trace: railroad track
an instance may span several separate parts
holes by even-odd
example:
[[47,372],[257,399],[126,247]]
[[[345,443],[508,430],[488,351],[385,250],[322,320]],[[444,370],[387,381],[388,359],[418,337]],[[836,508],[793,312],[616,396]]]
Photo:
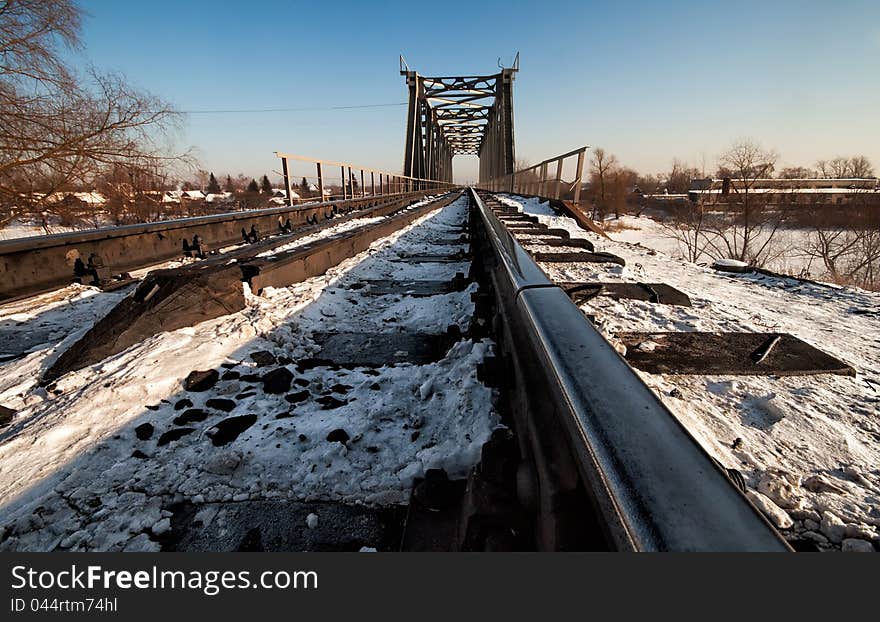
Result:
[[[211,279],[209,295],[181,300],[173,298],[164,304],[173,311],[173,316],[154,320],[168,330],[229,312],[244,303],[239,283],[244,281],[257,286],[280,266],[299,270],[300,274],[287,274],[287,279],[304,278],[305,272],[317,274],[355,251],[351,243],[346,249],[341,239],[371,241],[388,229],[387,220],[392,229],[431,201],[419,194],[420,200],[403,197],[378,198],[362,204],[362,200],[329,203],[318,213],[312,208],[301,209],[293,219],[302,222],[293,231],[280,233],[276,221],[273,229],[263,229],[263,238],[224,247],[210,231],[211,226],[248,225],[255,226],[266,218],[290,217],[287,212],[277,209],[267,210],[270,214],[255,212],[252,217],[238,213],[221,216],[136,226],[134,234],[108,236],[102,232],[63,234],[25,250],[24,241],[14,240],[1,250],[7,270],[12,271],[11,266],[28,264],[38,261],[47,243],[52,253],[76,253],[82,256],[91,248],[107,253],[105,244],[130,246],[142,238],[163,235],[166,243],[177,249],[169,262],[157,266],[151,263],[160,257],[169,258],[165,250],[147,249],[141,255],[153,267],[144,269],[139,264],[123,263],[119,259],[108,264],[108,275],[123,266],[141,268],[134,273],[137,278],[111,279],[100,286],[110,300],[118,301],[117,291],[138,285],[150,271],[150,291],[159,280],[166,286],[163,294],[170,295],[181,290],[181,279]],[[0,338],[0,360],[14,360],[41,346],[61,341],[66,335],[47,322],[39,330],[7,328]],[[0,301],[2,307],[18,314],[65,299],[76,300],[83,291],[65,292],[50,287],[48,293],[29,293]],[[62,289],[74,277],[68,262],[59,260],[54,264],[39,264],[40,274],[15,286],[29,291],[53,280]],[[186,258],[183,250],[190,234],[203,236],[203,249],[213,248],[201,258]],[[142,333],[119,343],[115,348],[128,344]],[[66,274],[58,277],[59,262]],[[169,279],[177,281],[171,287],[165,283]],[[340,250],[331,253],[325,249],[336,247]],[[153,306],[161,299],[161,295],[152,300]],[[82,246],[84,239],[94,246]],[[289,261],[279,261],[283,255]]]
[[[167,221],[0,241],[0,304],[65,287],[74,277],[75,260],[80,259],[85,264],[94,255],[101,266],[99,275],[111,288],[121,275],[195,253],[204,254],[239,245],[244,241],[250,245],[242,252],[246,255],[256,248],[271,250],[282,239],[295,239],[346,220],[379,217],[395,212],[430,194],[427,190],[393,195],[366,197],[299,206],[290,206],[178,219]],[[197,239],[200,250],[190,250]]]
[[[141,318],[156,330],[110,355],[100,351],[88,364],[57,370],[40,389],[32,379],[1,390],[21,392],[22,411],[0,435],[0,457],[7,466],[1,511],[2,548],[24,550],[359,550],[789,550],[784,541],[734,484],[728,471],[706,454],[570,299],[576,292],[591,294],[589,287],[553,284],[517,239],[535,235],[553,253],[574,252],[614,269],[618,260],[539,226],[490,197],[471,190],[379,222],[370,237],[354,242],[355,231],[236,265],[238,283],[250,281],[245,305],[183,327],[166,323],[160,307],[141,309]],[[50,368],[66,355],[46,352],[6,365],[10,374]],[[661,300],[678,294],[651,283],[634,294]],[[147,279],[139,288],[141,298],[155,299],[163,284]],[[99,333],[115,322],[127,327],[132,314],[111,312]],[[193,281],[168,279],[169,300]],[[229,263],[201,263],[202,270],[229,271]],[[334,256],[304,272],[302,266],[329,253]],[[68,342],[71,359],[84,354]]]

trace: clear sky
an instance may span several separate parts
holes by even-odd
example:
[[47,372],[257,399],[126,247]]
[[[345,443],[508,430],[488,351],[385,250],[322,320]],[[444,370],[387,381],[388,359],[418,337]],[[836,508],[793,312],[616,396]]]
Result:
[[[398,72],[398,54],[423,75],[488,74],[497,72],[499,56],[508,65],[519,50],[522,64],[514,86],[516,158],[534,162],[585,144],[601,146],[641,173],[667,170],[674,157],[713,169],[718,155],[737,138],[752,138],[779,152],[781,165],[812,165],[817,159],[864,153],[880,171],[880,2],[876,0],[677,2],[528,2],[483,0],[426,2],[155,0],[145,1],[81,0],[86,12],[81,61],[124,73],[130,81],[186,111],[299,107],[325,110],[238,114],[187,114],[183,140],[194,147],[204,168],[218,173],[257,175],[281,168],[272,152],[279,150],[393,170],[401,169],[406,106],[327,110],[336,106],[403,103],[407,97],[404,79]],[[475,166],[455,159],[457,177],[472,178]]]

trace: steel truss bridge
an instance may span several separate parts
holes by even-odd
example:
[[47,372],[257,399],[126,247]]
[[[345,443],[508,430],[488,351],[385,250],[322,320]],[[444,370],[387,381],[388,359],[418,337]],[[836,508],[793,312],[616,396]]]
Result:
[[519,69],[519,53],[512,68],[504,68],[495,75],[425,77],[410,69],[401,55],[400,60],[400,73],[405,76],[409,94],[404,165],[404,175],[426,179],[451,182],[453,178],[452,159],[455,155],[478,155],[480,160],[479,177],[480,182],[513,175],[515,166],[513,103],[513,80]]

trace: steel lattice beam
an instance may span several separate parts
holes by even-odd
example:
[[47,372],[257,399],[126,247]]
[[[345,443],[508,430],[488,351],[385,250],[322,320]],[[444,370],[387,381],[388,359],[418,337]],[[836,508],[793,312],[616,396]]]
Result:
[[512,88],[514,74],[518,71],[519,59],[518,54],[512,68],[503,68],[500,73],[487,76],[463,76],[427,77],[410,70],[401,57],[401,75],[405,75],[409,92],[409,101],[403,175],[452,182],[452,158],[456,155],[477,155],[480,159],[480,182],[509,176],[512,186],[514,169],[514,150]]

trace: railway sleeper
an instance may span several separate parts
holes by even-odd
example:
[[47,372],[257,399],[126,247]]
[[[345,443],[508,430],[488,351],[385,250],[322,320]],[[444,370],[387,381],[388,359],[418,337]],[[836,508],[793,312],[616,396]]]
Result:
[[624,259],[614,254],[603,252],[576,252],[570,253],[536,252],[531,255],[536,262],[555,263],[613,263],[624,267],[626,263]]
[[560,282],[558,284],[576,304],[582,304],[598,296],[605,296],[615,300],[626,299],[640,300],[654,303],[689,307],[692,306],[688,295],[666,284],[656,283],[582,282]]
[[[530,245],[541,245],[553,247],[582,248],[590,252],[594,252],[594,246],[590,241],[582,238],[541,238],[539,239],[522,240],[520,241],[526,249]],[[542,231],[541,235],[545,234]]]
[[616,335],[626,347],[626,360],[632,366],[645,372],[659,374],[739,375],[794,376],[826,373],[855,376],[855,369],[836,358],[823,352],[792,335],[775,333],[695,332],[623,332]]

